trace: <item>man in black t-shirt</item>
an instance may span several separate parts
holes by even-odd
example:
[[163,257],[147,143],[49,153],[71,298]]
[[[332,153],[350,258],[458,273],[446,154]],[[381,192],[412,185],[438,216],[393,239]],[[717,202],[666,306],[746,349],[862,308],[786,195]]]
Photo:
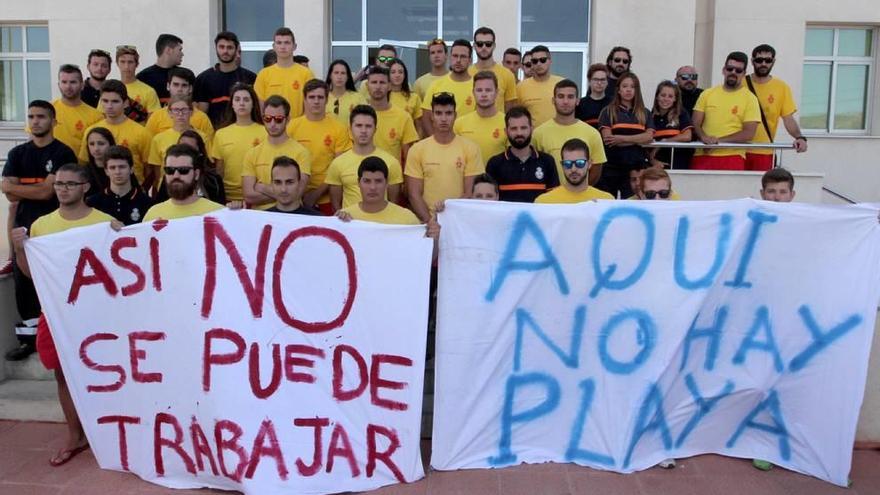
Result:
[[100,92],[101,86],[106,79],[111,69],[111,56],[109,52],[99,49],[93,49],[89,54],[87,60],[87,67],[90,77],[86,79],[81,92],[81,100],[85,103],[97,109],[100,98]]
[[272,183],[271,187],[276,200],[276,205],[266,211],[273,212],[312,215],[317,216],[322,215],[319,211],[304,205],[302,201],[300,182],[301,177],[299,164],[292,158],[285,156],[279,156],[274,159],[271,171]]
[[160,34],[156,42],[156,47],[157,59],[156,64],[150,66],[137,73],[136,78],[152,87],[156,92],[162,105],[167,104],[170,97],[167,87],[168,79],[168,71],[172,68],[178,66],[182,63],[183,55],[183,40],[172,34]]
[[240,50],[240,43],[235,33],[226,31],[217,34],[214,41],[217,58],[219,63],[199,74],[195,81],[193,98],[198,108],[207,113],[215,129],[219,128],[230,97],[230,90],[233,85],[239,82],[254,85],[256,74],[240,66],[237,62],[237,56]]
[[[36,219],[55,210],[59,206],[54,191],[55,171],[64,164],[77,163],[75,154],[69,147],[54,138],[53,129],[56,123],[54,106],[43,100],[34,100],[28,105],[27,120],[32,139],[26,143],[17,146],[9,151],[7,162],[2,172],[3,177],[0,190],[14,206],[13,228],[22,227],[29,228]],[[17,309],[22,322],[16,326],[16,332],[21,346],[6,354],[6,360],[22,360],[34,352],[37,319],[42,311],[32,281],[22,273],[17,264],[13,263],[13,271]]]
[[691,115],[698,99],[703,90],[698,87],[698,74],[696,70],[693,66],[682,66],[677,70],[675,82],[680,88],[682,99],[682,105]]

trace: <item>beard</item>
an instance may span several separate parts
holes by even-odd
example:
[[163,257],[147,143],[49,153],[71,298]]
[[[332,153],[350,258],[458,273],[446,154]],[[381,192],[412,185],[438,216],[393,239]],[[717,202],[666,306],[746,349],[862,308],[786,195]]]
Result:
[[615,78],[618,78],[623,74],[628,71],[628,69],[624,67],[619,69],[611,65],[610,69]]
[[218,59],[221,63],[231,63],[235,61],[236,57],[235,53],[229,57],[225,58],[218,53],[217,55]]
[[579,180],[575,181],[572,181],[566,174],[565,177],[566,181],[573,186],[580,186],[587,179],[589,175],[588,173],[584,173]]
[[763,78],[769,75],[772,69],[772,66],[763,66],[759,67],[756,67],[754,71],[756,75]]
[[168,193],[171,198],[177,200],[183,200],[188,198],[195,193],[196,185],[195,179],[191,182],[187,183],[179,179],[174,179],[168,183]]
[[523,149],[529,146],[531,139],[531,135],[523,137],[518,137],[514,139],[509,138],[510,145],[516,149]]
[[41,138],[47,136],[52,131],[47,129],[48,130],[40,131],[36,131],[32,130],[30,134],[34,137]]
[[737,87],[738,83],[738,79],[734,76],[727,76],[725,79],[724,83],[725,87],[733,89]]

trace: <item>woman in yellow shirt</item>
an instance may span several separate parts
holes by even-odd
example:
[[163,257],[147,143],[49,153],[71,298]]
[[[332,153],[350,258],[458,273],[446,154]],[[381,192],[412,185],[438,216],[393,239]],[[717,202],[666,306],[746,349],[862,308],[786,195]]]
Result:
[[332,62],[329,67],[325,82],[329,85],[330,91],[327,98],[326,109],[327,114],[333,116],[342,124],[347,128],[350,126],[349,120],[351,109],[360,104],[366,104],[363,95],[357,92],[354,83],[350,67],[347,62],[341,59],[337,59]]
[[211,152],[214,160],[217,173],[223,177],[223,182],[227,201],[243,201],[242,182],[241,176],[244,157],[249,150],[265,141],[267,134],[263,125],[257,96],[252,86],[242,83],[237,83],[231,89],[229,102],[225,111],[222,127],[215,134]]
[[420,137],[424,135],[421,125],[421,119],[423,111],[421,107],[421,100],[418,94],[414,91],[410,90],[408,79],[408,71],[403,61],[399,59],[393,59],[389,65],[390,78],[389,80],[391,89],[390,98],[391,105],[403,110],[411,116]]

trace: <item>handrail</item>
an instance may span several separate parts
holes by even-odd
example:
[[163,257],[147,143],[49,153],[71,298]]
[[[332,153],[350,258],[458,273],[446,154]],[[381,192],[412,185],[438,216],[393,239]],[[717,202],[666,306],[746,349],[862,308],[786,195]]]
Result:
[[687,142],[654,141],[641,146],[648,148],[670,148],[693,149],[706,148],[710,149],[725,148],[752,149],[756,148],[767,149],[775,149],[784,150],[795,149],[794,143],[729,143],[707,144],[699,141]]
[[850,204],[857,204],[858,202],[852,199],[823,185],[822,190]]

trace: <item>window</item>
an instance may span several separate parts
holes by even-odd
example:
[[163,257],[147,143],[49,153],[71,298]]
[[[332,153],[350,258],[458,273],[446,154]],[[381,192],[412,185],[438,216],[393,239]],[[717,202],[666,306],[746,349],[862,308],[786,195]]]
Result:
[[547,46],[550,50],[553,62],[551,69],[552,73],[577,82],[582,93],[585,89],[588,60],[590,5],[588,0],[559,0],[551,2],[544,0],[520,0],[520,49],[524,52],[539,44]]
[[874,62],[874,42],[876,34],[872,28],[856,28],[808,27],[806,32],[800,124],[805,130],[841,134],[865,134],[868,129]]
[[476,0],[410,0],[406,2],[395,0],[332,0],[331,43],[331,59],[342,59],[347,61],[355,73],[364,66],[375,53],[377,47],[384,42],[391,42],[397,46],[399,55],[407,66],[411,83],[421,74],[430,70],[427,57],[419,54],[415,47],[439,36],[449,43],[458,38],[473,39]]
[[224,30],[235,32],[241,42],[241,50],[242,66],[256,73],[263,68],[263,56],[266,51],[272,48],[273,34],[280,25],[277,20],[284,19],[284,0],[224,0],[223,7]]
[[50,71],[48,26],[42,25],[5,25],[0,25],[0,121],[9,122],[24,122],[28,102],[37,99],[51,100],[51,75]]

